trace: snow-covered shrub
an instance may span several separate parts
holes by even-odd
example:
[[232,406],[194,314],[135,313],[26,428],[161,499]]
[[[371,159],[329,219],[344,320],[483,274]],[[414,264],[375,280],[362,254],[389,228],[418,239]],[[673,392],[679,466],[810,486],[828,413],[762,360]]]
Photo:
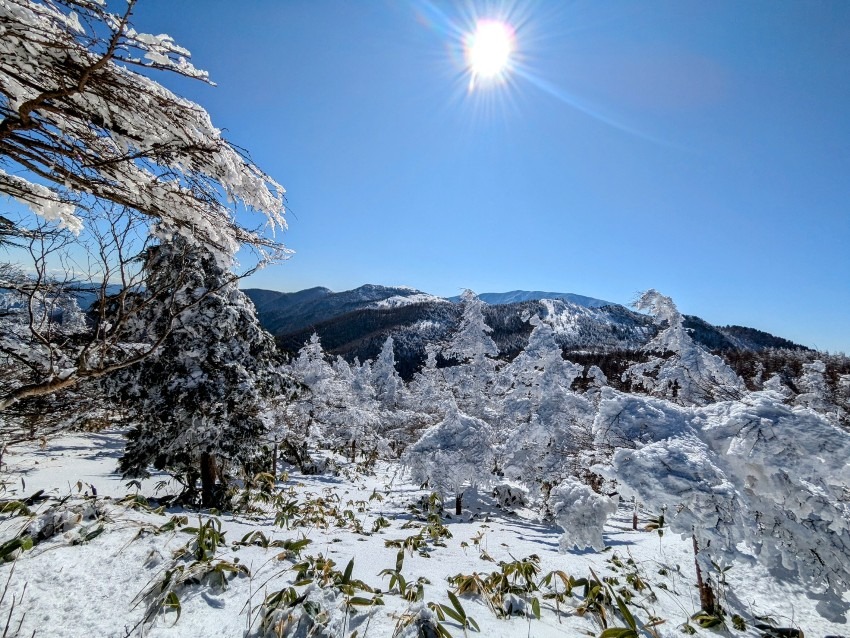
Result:
[[[791,575],[812,594],[824,595],[822,613],[833,613],[841,606],[840,597],[850,589],[850,505],[846,499],[850,485],[850,435],[810,409],[785,405],[783,395],[767,390],[746,395],[742,400],[717,403],[700,408],[680,408],[661,400],[609,393],[609,400],[602,405],[596,425],[597,443],[616,447],[609,465],[598,470],[618,482],[618,489],[626,496],[634,496],[653,511],[668,506],[666,521],[671,530],[686,536],[694,535],[700,548],[707,550],[715,560],[757,560],[776,576],[787,581]],[[617,442],[630,442],[627,448]]]
[[564,531],[560,539],[561,551],[567,551],[575,547],[582,549],[589,546],[600,551],[604,546],[602,529],[606,519],[617,510],[617,499],[596,493],[588,486],[574,479],[569,478],[552,489],[549,496],[548,505],[554,520]]
[[466,484],[489,483],[495,457],[492,450],[490,427],[484,421],[460,412],[456,405],[451,404],[443,421],[425,431],[420,439],[408,448],[402,459],[404,464],[409,468],[413,479],[420,482],[428,481],[444,498],[449,495],[455,495],[457,510],[461,507],[462,497]]
[[501,483],[494,486],[492,490],[492,494],[499,508],[508,511],[512,511],[515,509],[526,506],[528,502],[528,490],[518,485],[507,483]]
[[65,504],[49,509],[27,525],[25,533],[37,543],[52,537],[56,534],[65,533],[77,528],[84,521],[94,521],[103,517],[103,513],[95,501],[86,501],[82,503]]
[[[837,421],[841,410],[831,395],[830,389],[827,384],[825,376],[827,369],[823,361],[818,360],[802,365],[803,373],[796,383],[800,392],[795,398],[795,403],[826,415]],[[840,393],[840,383],[838,389]]]
[[410,609],[399,621],[396,628],[396,633],[392,634],[397,638],[411,638],[436,637],[440,636],[438,619],[436,613],[422,602],[413,604]]
[[[308,556],[293,567],[297,575],[298,584],[267,595],[262,606],[260,636],[279,638],[295,636],[334,638],[348,634],[349,617],[354,615],[359,607],[371,609],[376,605],[384,605],[381,595],[363,581],[353,578],[354,560],[349,561],[344,571],[336,570],[334,560],[323,557]],[[295,588],[305,586],[307,588],[300,592]]]

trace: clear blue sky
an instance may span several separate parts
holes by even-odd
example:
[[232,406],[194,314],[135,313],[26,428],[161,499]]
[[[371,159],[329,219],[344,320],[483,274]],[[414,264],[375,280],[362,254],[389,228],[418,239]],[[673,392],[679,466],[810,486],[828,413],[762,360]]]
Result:
[[[639,290],[654,287],[673,297],[682,311],[718,324],[736,323],[758,328],[822,349],[850,351],[850,2],[720,1],[618,2],[425,2],[421,0],[249,0],[140,0],[135,20],[138,30],[169,34],[192,51],[195,64],[209,71],[218,87],[161,77],[169,86],[206,107],[219,127],[287,188],[291,211],[285,243],[297,252],[291,260],[252,278],[246,285],[288,291],[319,285],[342,291],[365,283],[406,284],[439,295],[456,295],[463,286],[480,292],[532,289],[578,293],[627,304]],[[505,85],[469,91],[460,39],[477,17],[506,17],[516,29],[518,70]]]

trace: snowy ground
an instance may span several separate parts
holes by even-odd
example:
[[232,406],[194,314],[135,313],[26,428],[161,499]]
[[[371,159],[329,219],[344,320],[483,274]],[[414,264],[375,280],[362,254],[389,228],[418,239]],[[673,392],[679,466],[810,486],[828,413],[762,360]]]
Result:
[[[578,580],[596,575],[623,597],[631,596],[630,608],[642,636],[681,636],[691,626],[698,635],[760,636],[755,616],[769,616],[778,626],[804,629],[806,638],[850,634],[850,628],[828,622],[816,613],[816,602],[794,587],[768,578],[757,566],[736,565],[726,572],[720,599],[727,610],[726,625],[705,630],[689,617],[699,610],[690,540],[631,529],[631,510],[621,509],[605,531],[606,550],[559,553],[559,528],[540,523],[533,511],[501,512],[488,497],[473,498],[461,517],[446,517],[430,531],[447,530],[451,535],[406,552],[401,573],[413,591],[418,578],[425,577],[423,602],[405,600],[380,571],[395,568],[399,549],[385,542],[417,536],[426,522],[408,507],[428,493],[409,483],[396,465],[380,464],[370,476],[345,466],[341,476],[289,476],[277,505],[265,504],[250,514],[218,516],[225,539],[193,567],[198,535],[183,531],[209,519],[209,515],[175,508],[160,512],[120,500],[136,491],[113,472],[124,442],[119,432],[60,437],[43,446],[20,445],[7,450],[2,471],[6,502],[27,497],[42,489],[52,498],[29,505],[30,515],[7,511],[0,520],[0,543],[16,537],[25,529],[47,537],[0,567],[0,586],[9,582],[0,607],[0,626],[11,620],[6,636],[226,636],[259,635],[265,597],[292,586],[300,578],[293,566],[310,556],[333,559],[335,567],[313,577],[327,586],[298,584],[275,618],[283,635],[308,635],[310,612],[328,625],[314,636],[416,636],[416,620],[403,629],[405,621],[433,614],[422,602],[453,606],[447,593],[456,589],[446,578],[460,574],[486,576],[501,569],[500,564],[538,555],[540,570],[533,582],[556,569]],[[462,595],[459,599],[465,613],[476,621],[482,636],[599,636],[603,628],[592,608],[583,613],[584,587],[577,584],[556,610],[554,600],[544,598],[546,587],[514,596],[514,606],[540,601],[541,617],[520,616],[498,619],[480,596]],[[222,589],[212,575],[173,589],[175,595],[150,608],[164,576],[216,565],[250,572],[231,575]],[[602,605],[609,627],[627,627],[615,604]],[[441,626],[452,636],[475,635],[447,615]],[[233,545],[258,529],[273,546]],[[350,605],[354,612],[346,614],[347,601],[378,596],[384,605]],[[310,539],[300,553],[281,547],[283,540]],[[291,511],[290,530],[274,523],[279,511]],[[140,494],[153,498],[159,478],[144,482]],[[744,631],[733,627],[732,614],[739,614],[747,624]],[[358,580],[381,593],[355,589]],[[345,568],[353,558],[353,574],[345,579]],[[389,526],[372,531],[381,516]],[[144,623],[147,609],[157,613]],[[145,599],[143,593],[153,585],[154,592]],[[175,556],[188,544],[189,554]]]

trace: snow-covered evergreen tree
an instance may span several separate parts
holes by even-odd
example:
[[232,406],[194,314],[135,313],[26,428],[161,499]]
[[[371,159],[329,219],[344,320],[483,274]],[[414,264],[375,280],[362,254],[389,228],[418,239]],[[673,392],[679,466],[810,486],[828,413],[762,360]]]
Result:
[[437,364],[437,347],[429,343],[426,347],[426,361],[422,368],[413,377],[407,387],[408,408],[431,414],[438,413],[446,397],[446,382]]
[[505,477],[523,482],[533,494],[539,494],[544,486],[556,484],[568,476],[577,474],[578,455],[583,447],[588,445],[594,410],[590,401],[569,389],[582,367],[564,360],[550,325],[535,315],[528,320],[534,326],[527,346],[500,374],[502,385],[509,384],[502,399],[497,434]]
[[491,481],[494,459],[490,428],[486,422],[461,412],[454,403],[450,403],[445,419],[426,430],[418,441],[407,449],[402,461],[410,470],[414,480],[422,482],[428,481],[443,497],[455,495],[456,513],[461,513],[463,495],[467,486]]
[[385,408],[392,409],[396,407],[401,399],[400,395],[404,389],[404,385],[396,369],[393,338],[388,336],[379,355],[372,367],[372,381],[375,388],[375,394],[377,398]]
[[318,335],[314,333],[299,351],[295,358],[283,367],[283,372],[292,378],[300,389],[289,402],[286,397],[276,398],[269,406],[271,425],[270,435],[282,452],[284,458],[298,465],[303,472],[312,469],[309,448],[311,442],[322,436],[325,411],[329,402],[334,403],[332,387],[335,372],[328,363]]
[[664,397],[683,405],[703,405],[716,400],[738,398],[745,390],[743,382],[721,358],[708,352],[691,338],[684,326],[684,319],[671,298],[651,289],[642,294],[634,304],[637,309],[648,312],[654,317],[659,328],[658,335],[642,348],[651,356],[650,361],[632,365],[623,375],[623,380],[631,383],[632,388],[659,397]]
[[443,355],[454,358],[460,362],[498,356],[498,347],[489,335],[493,330],[485,322],[483,314],[483,303],[471,289],[465,289],[461,296],[463,311],[459,326],[444,350]]
[[274,339],[260,327],[253,304],[238,288],[214,256],[192,247],[180,237],[150,249],[145,266],[151,290],[162,291],[167,289],[162,280],[171,280],[171,295],[180,298],[183,309],[177,317],[162,317],[159,306],[170,307],[171,300],[158,297],[140,299],[151,316],[140,319],[139,338],[158,321],[174,322],[155,355],[128,369],[109,381],[114,392],[121,397],[132,426],[120,468],[126,477],[145,477],[151,467],[170,472],[182,481],[189,496],[193,495],[200,477],[204,506],[219,503],[222,489],[228,468],[234,467],[257,471],[255,464],[262,454],[261,437],[266,429],[262,417],[265,398],[278,393],[286,380],[276,368]]
[[498,347],[489,335],[492,330],[485,322],[483,314],[484,303],[468,288],[462,295],[463,312],[458,329],[452,336],[442,353],[444,357],[458,361],[459,365],[447,367],[443,372],[447,382],[458,404],[464,412],[489,421],[494,414],[489,400],[495,380],[494,375],[496,366],[494,358],[498,355]]
[[340,356],[330,365],[323,350],[318,335],[314,334],[301,349],[297,357],[285,370],[306,389],[293,404],[286,408],[286,429],[279,432],[288,448],[296,447],[300,450],[299,459],[309,458],[309,448],[334,450],[343,453],[353,461],[361,454],[371,456],[378,452],[386,453],[388,447],[383,439],[382,424],[392,417],[393,410],[383,409],[375,394],[371,362],[361,364],[357,360],[352,367]]
[[795,398],[795,403],[827,415],[837,418],[838,412],[838,406],[831,400],[830,393],[825,377],[826,366],[822,360],[818,359],[810,363],[803,364],[803,373],[796,383],[799,393]]
[[322,385],[334,377],[334,370],[328,362],[318,334],[314,332],[309,339],[299,351],[297,356],[290,365],[290,371],[297,379],[309,387],[319,391]]

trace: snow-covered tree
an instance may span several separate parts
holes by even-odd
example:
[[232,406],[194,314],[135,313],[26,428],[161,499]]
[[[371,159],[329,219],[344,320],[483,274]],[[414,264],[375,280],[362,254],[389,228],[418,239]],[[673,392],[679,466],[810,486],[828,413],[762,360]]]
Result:
[[374,385],[376,397],[386,408],[391,409],[397,406],[404,388],[403,383],[396,369],[393,338],[388,336],[379,355],[372,367],[372,381]]
[[527,421],[531,413],[538,412],[543,404],[557,399],[558,394],[569,390],[573,382],[582,370],[580,366],[567,361],[563,357],[561,348],[556,342],[553,328],[534,314],[528,320],[533,327],[528,343],[521,353],[508,365],[503,368],[500,377],[506,395],[505,400],[510,420],[515,422],[523,420],[523,411]]
[[568,476],[577,474],[578,455],[583,447],[588,446],[594,410],[590,401],[569,389],[582,367],[565,360],[555,339],[552,327],[535,315],[528,320],[534,326],[527,346],[501,373],[501,383],[508,386],[502,398],[497,433],[505,476],[524,483],[532,493],[539,493],[544,486],[556,484]]
[[463,311],[459,326],[444,350],[443,354],[448,357],[453,357],[460,362],[498,356],[498,348],[493,340],[489,336],[493,329],[484,322],[483,309],[484,304],[472,290],[466,288],[461,296]]
[[451,403],[443,421],[427,429],[418,441],[407,449],[402,461],[410,470],[414,480],[422,482],[428,481],[443,497],[454,494],[457,514],[461,513],[463,495],[467,486],[490,482],[495,457],[492,450],[491,431],[489,425],[484,421],[460,412],[455,404]]
[[799,393],[795,398],[795,403],[825,414],[833,414],[837,416],[838,409],[834,402],[830,400],[830,392],[825,377],[826,365],[819,359],[802,365],[803,373],[797,381]]
[[443,376],[437,365],[437,347],[429,343],[426,347],[426,361],[422,368],[413,377],[407,387],[409,406],[419,411],[429,413],[437,413],[445,397],[446,388]]
[[338,387],[336,372],[328,361],[317,333],[313,333],[308,341],[302,346],[297,355],[286,368],[286,372],[305,388],[296,401],[282,407],[286,414],[284,427],[276,432],[288,447],[299,448],[306,447],[310,441],[321,440],[325,435],[325,426],[333,415],[333,411],[343,404],[342,393]]
[[328,390],[336,374],[327,361],[318,335],[315,332],[299,351],[296,358],[283,367],[283,372],[293,380],[300,390],[295,395],[277,397],[270,402],[268,415],[271,423],[269,435],[285,458],[297,464],[302,471],[306,470],[310,465],[309,443],[321,427],[322,416],[328,397]]
[[354,461],[359,454],[373,455],[377,451],[386,452],[387,448],[382,436],[381,425],[387,415],[376,397],[370,361],[361,364],[357,360],[352,368],[341,356],[330,365],[322,348],[318,335],[314,334],[301,349],[297,357],[285,370],[307,389],[290,405],[285,407],[286,427],[278,432],[287,446],[301,449],[301,459],[309,458],[309,447],[336,450],[344,453]]
[[595,425],[598,447],[614,450],[610,461],[597,469],[616,481],[621,495],[634,496],[655,512],[667,507],[667,523],[673,531],[696,539],[705,569],[710,569],[706,559],[757,560],[776,576],[788,581],[790,575],[814,594],[823,595],[822,613],[842,608],[841,596],[850,589],[850,508],[846,499],[850,483],[850,435],[813,411],[784,404],[784,397],[769,390],[748,394],[738,401],[719,402],[700,408],[684,408],[659,399],[619,393],[607,388]]
[[484,303],[468,288],[462,295],[463,311],[459,326],[443,350],[443,356],[457,361],[460,365],[451,366],[444,370],[444,375],[460,407],[466,412],[480,418],[489,419],[492,411],[488,401],[494,383],[495,363],[494,357],[498,356],[498,347],[489,335],[492,330],[485,322],[483,314]]
[[183,309],[173,320],[174,325],[155,355],[111,378],[109,384],[124,404],[132,429],[119,467],[126,477],[146,477],[151,466],[171,473],[181,479],[189,496],[193,495],[200,477],[203,505],[219,503],[228,466],[256,470],[265,426],[262,416],[266,398],[278,394],[287,380],[277,371],[274,339],[259,326],[253,304],[235,285],[214,256],[177,239],[150,249],[145,267],[150,288],[159,291],[169,288],[162,280],[171,281],[171,294],[140,299],[152,314],[150,320],[139,320],[140,339],[160,321],[169,321],[156,306],[170,306],[172,296],[179,298]]
[[650,361],[633,365],[623,374],[623,380],[630,382],[633,388],[655,396],[668,398],[682,405],[703,405],[716,400],[738,398],[745,390],[743,382],[721,358],[708,352],[691,338],[684,326],[684,319],[671,298],[651,289],[642,294],[634,304],[638,310],[645,311],[653,316],[659,328],[658,334],[642,349],[650,355]]
[[[226,269],[239,247],[253,248],[258,264],[283,256],[283,247],[271,237],[275,228],[284,229],[284,190],[225,139],[202,107],[172,93],[153,79],[158,70],[208,82],[207,75],[188,62],[189,53],[166,35],[139,34],[130,23],[136,0],[129,0],[118,15],[111,13],[108,3],[85,0],[7,0],[0,5],[0,195],[19,201],[27,211],[19,221],[0,216],[0,242],[41,243],[32,264],[37,276],[15,281],[16,290],[36,285],[36,297],[55,283],[44,277],[46,250],[58,262],[69,257],[77,263],[95,262],[94,272],[68,274],[66,279],[96,281],[101,310],[105,307],[108,285],[117,282],[132,289],[130,264],[145,249],[146,233],[129,240],[138,229],[158,226],[209,252]],[[63,357],[69,365],[44,367],[25,384],[10,386],[0,398],[0,411],[18,401],[66,389],[82,380],[98,378],[151,353],[154,348],[134,349],[132,357],[121,358],[124,318],[112,308],[110,324],[100,322],[86,342],[64,352],[55,341],[49,344],[53,361]],[[259,234],[243,223],[251,216],[236,216],[237,209],[258,213],[271,233]],[[8,353],[14,358],[27,351],[22,347]],[[33,329],[30,341],[40,341],[38,331]],[[104,236],[112,236],[112,244],[103,244]],[[166,335],[160,333],[150,346]],[[87,261],[78,257],[88,251]]]
[[129,0],[121,14],[110,13],[105,3],[82,0],[9,0],[0,5],[0,154],[10,171],[0,169],[0,192],[22,202],[36,213],[77,230],[82,222],[73,212],[77,206],[93,208],[93,201],[107,201],[136,210],[157,220],[166,220],[192,243],[203,242],[218,257],[229,258],[243,242],[274,246],[238,223],[219,192],[266,215],[271,224],[283,227],[283,189],[225,140],[202,107],[174,94],[151,78],[152,71],[164,71],[207,82],[208,74],[195,68],[188,60],[190,53],[167,36],[138,33],[130,21],[137,0]]
[[292,362],[290,366],[291,373],[300,381],[309,387],[318,391],[322,389],[323,385],[334,377],[334,369],[328,362],[318,334],[314,332],[309,339],[299,351],[297,356]]

